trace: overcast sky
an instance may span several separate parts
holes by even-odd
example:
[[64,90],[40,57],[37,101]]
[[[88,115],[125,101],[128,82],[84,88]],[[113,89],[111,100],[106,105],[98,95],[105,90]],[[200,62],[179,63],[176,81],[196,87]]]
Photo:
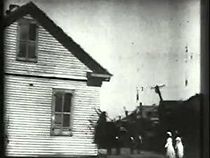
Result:
[[[41,9],[76,42],[113,75],[110,82],[104,82],[101,89],[101,109],[107,111],[109,116],[114,117],[120,115],[124,115],[123,110],[123,105],[129,110],[134,110],[137,105],[136,100],[136,87],[140,88],[139,99],[146,105],[159,104],[159,97],[150,87],[159,84],[167,85],[161,89],[163,100],[170,100],[174,99],[178,100],[185,99],[200,92],[200,11],[200,0],[63,0],[59,1],[55,0],[31,0]],[[7,0],[5,8],[11,3],[24,5],[29,0]],[[142,92],[140,87],[144,87]]]

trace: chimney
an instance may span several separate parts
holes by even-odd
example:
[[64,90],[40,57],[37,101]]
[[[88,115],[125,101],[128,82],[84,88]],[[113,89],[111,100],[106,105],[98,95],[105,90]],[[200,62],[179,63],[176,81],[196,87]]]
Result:
[[8,11],[7,9],[6,11],[6,15],[8,15],[12,12],[19,8],[19,5],[14,4],[10,4],[9,7]]

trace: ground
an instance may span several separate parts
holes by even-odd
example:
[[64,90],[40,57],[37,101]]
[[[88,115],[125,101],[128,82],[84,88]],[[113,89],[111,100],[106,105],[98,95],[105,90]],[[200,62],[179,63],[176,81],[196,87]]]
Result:
[[146,151],[142,151],[141,154],[134,154],[130,155],[132,154],[128,154],[114,155],[108,155],[107,158],[164,158],[164,156],[163,155],[152,152]]
[[133,154],[130,153],[130,149],[128,148],[121,148],[121,151],[119,155],[116,155],[116,150],[114,149],[112,149],[111,154],[110,154],[105,158],[164,158],[164,155],[162,154],[150,151],[141,151],[140,155],[139,152],[138,154],[136,150],[134,150]]

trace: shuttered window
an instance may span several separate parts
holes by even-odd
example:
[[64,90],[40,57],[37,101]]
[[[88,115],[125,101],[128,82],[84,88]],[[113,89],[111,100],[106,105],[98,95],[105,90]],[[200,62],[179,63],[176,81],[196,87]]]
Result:
[[18,28],[19,34],[18,39],[17,60],[27,61],[36,62],[37,60],[36,46],[37,44],[37,25],[34,21],[27,19],[22,19],[18,21]]
[[62,135],[71,136],[71,128],[72,124],[71,121],[72,113],[71,108],[72,110],[72,105],[73,91],[71,90],[66,90],[54,89],[53,92],[53,100],[52,121],[51,134],[54,135]]

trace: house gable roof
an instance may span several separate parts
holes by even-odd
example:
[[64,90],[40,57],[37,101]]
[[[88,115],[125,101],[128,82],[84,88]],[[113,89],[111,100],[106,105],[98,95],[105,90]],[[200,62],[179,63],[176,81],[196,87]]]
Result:
[[106,76],[109,78],[113,75],[110,73],[104,68],[96,61],[86,52],[70,37],[58,26],[40,9],[32,2],[30,2],[26,4],[11,12],[7,15],[5,17],[3,20],[3,26],[6,27],[27,14],[29,14],[35,19],[55,38],[67,49],[76,57],[90,69],[96,74],[102,74]]

